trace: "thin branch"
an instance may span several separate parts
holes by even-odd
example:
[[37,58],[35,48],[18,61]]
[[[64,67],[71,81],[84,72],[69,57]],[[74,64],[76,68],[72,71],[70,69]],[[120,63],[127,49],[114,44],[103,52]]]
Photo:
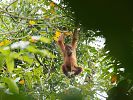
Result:
[[3,24],[4,24],[8,31],[9,31],[9,28],[8,28],[6,23],[4,21],[2,17],[0,15],[0,18]]
[[44,66],[48,71],[48,69],[39,59],[36,53],[35,56],[35,57],[38,62],[41,66]]
[[[67,13],[65,9],[64,8],[63,9],[61,5],[54,3],[54,4],[62,10],[66,15],[68,17],[71,19],[73,19],[75,22],[75,19]],[[54,2],[52,0],[49,1]]]
[[16,23],[15,19],[11,16],[9,15],[4,14],[0,14],[0,16],[2,16],[11,17],[14,22]]
[[52,67],[53,59],[52,57],[51,64],[51,65],[48,71],[48,75],[44,82],[44,83],[47,82],[50,77],[51,72],[52,70],[51,71]]
[[51,69],[48,69],[48,75],[44,81],[44,83],[47,82],[50,77]]
[[19,0],[16,0],[11,3],[6,7],[6,11],[8,11],[8,8],[13,4]]
[[[6,7],[6,11],[8,12],[8,8],[13,4],[19,0],[16,0],[11,3]],[[16,22],[14,18],[11,16],[10,16],[14,22]]]
[[71,20],[72,18],[75,22],[75,19],[66,12],[64,8],[63,8],[59,5],[55,4],[66,14],[67,18],[68,16]]
[[29,17],[17,16],[13,14],[3,10],[3,9],[0,8],[0,11],[10,16],[11,18],[11,16],[15,18],[18,18],[28,20],[43,20],[45,19],[41,19],[33,18]]
[[22,32],[26,29],[22,29],[18,31],[11,31],[3,33],[0,33],[0,35],[8,34],[12,34],[20,32]]
[[18,40],[23,39],[31,35],[31,32],[29,33],[25,36],[17,38],[10,38],[10,40]]
[[[39,18],[39,19],[36,18],[32,18],[32,17],[24,17],[24,16],[18,16],[6,11],[2,10],[0,7],[1,10],[0,11],[8,15],[3,15],[2,13],[1,16],[7,16],[7,17],[11,17],[11,16],[15,18],[25,19],[24,20],[44,20],[44,18]],[[53,20],[55,17],[61,17],[61,16],[56,16],[50,19],[50,20]],[[9,15],[9,16],[8,16]]]
[[1,33],[0,34],[0,35],[11,34],[18,33],[20,31],[9,31],[11,32]]

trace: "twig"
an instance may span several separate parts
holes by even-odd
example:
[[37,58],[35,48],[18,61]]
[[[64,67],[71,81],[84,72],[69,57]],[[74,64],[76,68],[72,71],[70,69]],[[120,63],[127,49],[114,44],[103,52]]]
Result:
[[12,17],[10,18],[12,18],[14,22],[16,22],[14,18],[12,16],[8,15],[4,14],[6,15],[3,14],[0,14],[0,16]]
[[[11,3],[6,7],[6,11],[8,12],[8,8],[13,4],[19,0],[15,0],[17,1],[14,1]],[[11,16],[10,16],[14,22],[16,22],[14,18]]]
[[[39,18],[39,19],[36,18],[32,18],[32,17],[17,16],[9,12],[5,11],[0,8],[1,10],[0,11],[8,15],[3,15],[1,14],[1,16],[7,16],[7,17],[11,17],[11,16],[15,18],[25,19],[24,20],[44,20],[44,18]],[[55,17],[61,17],[61,16],[55,16],[55,17],[51,18],[52,21]],[[9,15],[9,16],[8,16]]]
[[6,7],[6,11],[8,11],[8,8],[13,4],[19,0],[16,0],[11,3]]
[[13,14],[3,10],[3,9],[0,8],[1,10],[0,11],[6,14],[15,18],[18,18],[28,20],[43,20],[45,19],[41,19],[33,18],[29,17],[17,16]]
[[51,64],[51,65],[48,71],[48,75],[44,82],[44,83],[47,82],[50,77],[51,71],[52,71],[52,67],[53,63],[52,65],[53,61],[53,59],[52,57]]
[[44,83],[47,82],[50,76],[51,71],[51,67],[49,70],[48,68],[48,75],[45,80]]
[[41,66],[44,66],[48,71],[48,69],[39,59],[36,53],[35,56],[35,57],[38,62]]
[[12,34],[24,31],[26,29],[22,29],[18,31],[12,31],[4,33],[0,33],[0,35],[8,34]]
[[29,33],[25,36],[17,38],[10,38],[10,40],[17,40],[25,38],[31,35],[31,32]]
[[0,17],[0,18],[3,24],[4,24],[8,31],[9,31],[9,29],[1,16]]
[[[61,7],[61,5],[54,3],[54,4],[62,10],[66,15],[68,17],[74,20],[75,22],[75,19],[66,12],[64,8]],[[54,2],[52,0],[49,1]]]

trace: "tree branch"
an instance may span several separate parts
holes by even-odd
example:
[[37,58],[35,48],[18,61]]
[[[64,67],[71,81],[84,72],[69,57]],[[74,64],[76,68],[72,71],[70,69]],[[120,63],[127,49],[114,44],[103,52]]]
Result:
[[8,28],[6,23],[4,21],[2,17],[0,15],[0,18],[3,24],[4,24],[8,31],[9,31],[9,28]]
[[8,8],[13,4],[19,0],[16,0],[11,3],[6,7],[6,11],[8,11]]
[[39,59],[37,55],[38,54],[34,54],[36,59],[40,65],[44,67],[48,70],[48,69]]
[[[0,11],[10,16],[11,17],[23,19],[28,20],[39,20],[36,18],[27,17],[19,16],[15,15],[9,12],[5,11],[1,8],[0,7]],[[45,20],[43,19],[38,19],[41,20]]]
[[65,9],[64,8],[63,9],[61,5],[55,3],[51,0],[50,1],[52,2],[63,11],[66,15],[68,17],[74,20],[75,22],[75,19],[67,13]]

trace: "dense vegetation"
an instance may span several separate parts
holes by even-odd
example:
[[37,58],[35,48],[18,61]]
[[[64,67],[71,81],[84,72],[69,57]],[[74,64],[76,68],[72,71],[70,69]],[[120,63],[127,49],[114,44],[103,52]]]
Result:
[[[54,100],[58,99],[65,100],[96,100],[105,99],[113,92],[107,92],[111,89],[115,89],[117,90],[115,86],[119,83],[122,84],[122,80],[126,80],[122,75],[124,72],[124,68],[118,68],[117,66],[121,64],[118,60],[110,56],[108,51],[104,48],[104,41],[105,39],[102,35],[98,36],[94,35],[100,31],[87,30],[86,31],[82,25],[80,25],[81,30],[79,34],[77,53],[78,65],[82,66],[83,72],[79,75],[73,78],[68,78],[63,74],[61,70],[62,60],[62,56],[58,47],[56,43],[61,32],[66,32],[66,38],[65,42],[69,43],[73,29],[77,27],[77,23],[73,17],[72,18],[73,13],[69,9],[63,2],[56,2],[45,0],[11,0],[13,1],[5,0],[0,1],[0,100],[9,100],[13,99],[15,100],[19,99],[26,100]],[[123,84],[128,86],[124,90],[125,94],[128,90],[128,95],[130,95],[132,91],[131,84],[132,80],[128,80]]]

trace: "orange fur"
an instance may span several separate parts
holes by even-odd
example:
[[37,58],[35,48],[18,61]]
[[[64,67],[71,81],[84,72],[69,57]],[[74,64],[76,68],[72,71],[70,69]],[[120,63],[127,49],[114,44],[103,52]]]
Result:
[[74,32],[73,36],[72,43],[71,45],[66,44],[65,46],[64,41],[64,34],[61,34],[61,35],[58,40],[58,44],[60,47],[62,51],[64,58],[64,62],[62,66],[62,70],[65,75],[69,77],[70,76],[69,73],[70,72],[74,73],[71,75],[77,75],[81,73],[82,69],[81,67],[78,67],[77,62],[76,53],[76,49],[77,37],[74,36],[76,36]]

